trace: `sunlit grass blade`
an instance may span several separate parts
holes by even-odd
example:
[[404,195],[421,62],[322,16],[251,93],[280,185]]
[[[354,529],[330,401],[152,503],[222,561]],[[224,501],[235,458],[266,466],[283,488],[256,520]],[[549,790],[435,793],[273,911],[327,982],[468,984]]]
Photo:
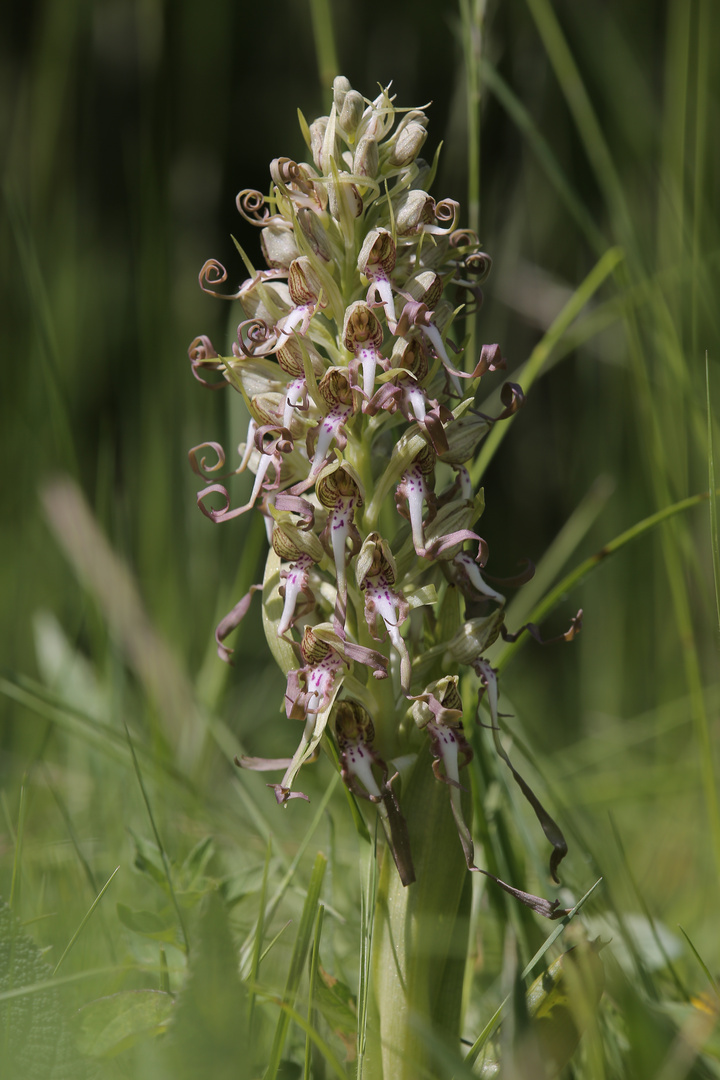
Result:
[[[291,1018],[297,1022],[300,1014],[294,1011],[294,1005],[309,946],[312,928],[316,916],[327,860],[321,852],[317,854],[312,872],[289,967],[283,996],[280,1004],[282,1010],[278,1020],[265,1076],[265,1080],[275,1080],[279,1068],[286,1037]],[[301,1027],[305,1028],[307,1022],[302,1018]]]
[[[608,277],[617,267],[624,257],[621,248],[610,248],[599,260],[565,305],[541,340],[535,347],[526,363],[514,378],[526,394],[547,363],[553,350],[569,327]],[[477,486],[500,444],[509,430],[515,417],[511,416],[500,424],[495,425],[486,439],[478,457],[470,468],[473,485]]]
[[263,950],[259,957],[259,964],[261,964],[280,938],[287,928],[292,924],[292,920],[288,920],[277,932],[269,942],[267,946]]
[[190,954],[190,943],[183,915],[174,888],[169,860],[158,830],[150,802],[136,755],[133,741],[128,728],[125,723],[125,731],[132,758],[133,766],[140,788],[157,846],[160,853],[171,899],[176,912],[184,940],[186,952]]
[[[538,623],[549,614],[561,600],[593,570],[608,558],[627,544],[647,533],[660,524],[700,504],[709,498],[709,494],[704,492],[689,497],[651,515],[624,531],[593,555],[587,558],[561,580],[530,612],[529,621]],[[499,666],[505,666],[513,654],[523,645],[526,636],[522,635],[516,642],[503,643],[499,648],[497,662]]]
[[706,352],[705,363],[707,406],[707,423],[709,492],[710,526],[710,533],[717,619],[720,628],[720,543],[718,531],[718,521],[715,460],[710,388],[710,375],[708,357]]
[[67,956],[78,939],[82,931],[116,875],[120,869],[118,865],[98,894],[96,898],[79,925],[59,959],[53,971],[53,976],[55,976]]
[[324,907],[320,903],[317,913],[310,968],[308,1000],[308,1009],[304,1066],[304,1080],[312,1080],[311,1066],[312,1046],[313,1041],[309,1031],[315,1031],[316,1017],[314,1003],[314,997],[319,961],[319,949],[322,930]]

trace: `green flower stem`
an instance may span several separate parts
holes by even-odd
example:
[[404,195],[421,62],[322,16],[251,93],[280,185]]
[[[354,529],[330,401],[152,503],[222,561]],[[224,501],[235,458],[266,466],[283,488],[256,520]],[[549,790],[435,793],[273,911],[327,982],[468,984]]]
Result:
[[448,788],[433,777],[430,752],[425,746],[402,793],[402,807],[407,821],[417,880],[407,888],[401,884],[390,853],[386,850],[382,864],[377,897],[373,942],[372,975],[376,1014],[379,1027],[378,1050],[365,1071],[366,1080],[414,1080],[426,1074],[433,1075],[431,1051],[421,1036],[430,1029],[436,1037],[458,1044],[464,961],[466,957],[471,883],[452,814]]

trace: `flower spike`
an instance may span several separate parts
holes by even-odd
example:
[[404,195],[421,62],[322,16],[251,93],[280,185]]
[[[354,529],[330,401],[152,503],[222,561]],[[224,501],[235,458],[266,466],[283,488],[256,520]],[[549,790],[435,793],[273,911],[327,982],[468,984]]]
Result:
[[[506,366],[498,344],[485,344],[475,356],[462,358],[460,322],[479,309],[491,262],[475,232],[463,227],[458,202],[429,193],[437,168],[418,156],[429,132],[425,108],[399,109],[388,85],[370,101],[338,75],[328,114],[302,125],[310,162],[280,156],[271,161],[269,194],[247,187],[237,195],[238,212],[259,230],[260,269],[241,251],[248,278],[232,293],[225,267],[210,258],[199,272],[200,287],[212,295],[237,300],[242,312],[230,356],[220,356],[207,336],[199,335],[188,349],[192,375],[211,390],[229,386],[241,395],[250,418],[238,468],[228,467],[220,442],[204,441],[189,451],[190,466],[201,482],[197,505],[212,522],[228,522],[257,508],[269,539],[262,585],[253,585],[216,628],[217,653],[227,662],[233,652],[226,642],[262,588],[265,637],[285,679],[285,714],[302,722],[302,735],[290,758],[241,758],[242,768],[283,772],[271,786],[280,805],[308,797],[294,787],[300,769],[316,758],[323,739],[335,737],[343,780],[355,795],[376,807],[403,886],[416,880],[409,840],[416,827],[400,808],[443,783],[469,870],[478,871],[462,781],[473,754],[465,733],[459,687],[462,670],[478,680],[489,705],[493,740],[554,848],[549,865],[554,878],[567,848],[561,831],[511,764],[500,740],[497,675],[486,653],[498,636],[514,639],[504,626],[505,588],[518,586],[525,574],[505,581],[491,576],[489,547],[476,530],[485,504],[466,467],[495,423],[514,415],[524,400],[520,386],[508,381],[500,390],[501,410],[484,411],[477,390]],[[547,918],[560,916],[558,906],[495,879],[500,887]],[[242,506],[234,493],[235,476],[248,469],[254,474],[251,493]],[[386,762],[394,762],[408,781],[391,777]],[[569,641],[581,626],[579,614],[563,637]],[[523,630],[540,639],[531,623]]]

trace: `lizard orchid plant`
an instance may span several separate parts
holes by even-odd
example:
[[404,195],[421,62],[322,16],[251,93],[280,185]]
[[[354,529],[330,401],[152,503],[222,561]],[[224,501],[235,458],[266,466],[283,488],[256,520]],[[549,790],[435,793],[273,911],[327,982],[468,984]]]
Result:
[[[463,668],[475,674],[479,699],[485,693],[495,747],[532,806],[552,846],[551,877],[567,850],[561,831],[514,768],[499,738],[497,674],[485,654],[498,635],[509,636],[504,624],[504,597],[485,573],[489,549],[476,528],[484,508],[484,492],[474,492],[467,466],[485,435],[522,405],[522,391],[510,381],[502,386],[496,411],[481,409],[477,397],[505,366],[498,344],[484,345],[477,356],[464,352],[461,327],[477,312],[491,263],[473,232],[459,226],[459,205],[452,199],[437,201],[428,193],[437,169],[419,156],[428,132],[423,109],[399,109],[387,88],[370,102],[337,77],[330,114],[302,126],[310,162],[274,159],[269,194],[247,189],[236,197],[240,215],[257,228],[266,268],[257,270],[241,250],[248,277],[234,294],[218,292],[228,273],[212,259],[200,271],[203,290],[237,302],[242,312],[230,355],[220,355],[203,335],[188,350],[194,376],[213,390],[229,386],[242,395],[250,418],[237,466],[225,473],[226,457],[219,443],[205,443],[190,450],[190,465],[205,484],[196,497],[201,511],[214,522],[228,522],[254,509],[264,517],[269,542],[263,577],[216,628],[219,656],[231,659],[226,640],[248,610],[253,592],[261,592],[267,642],[286,678],[285,713],[300,724],[299,744],[289,759],[243,758],[240,767],[283,774],[271,786],[280,805],[306,796],[298,786],[300,770],[315,759],[322,740],[330,740],[349,791],[376,807],[398,875],[386,888],[422,892],[422,875],[446,873],[461,882],[476,866],[462,771],[471,759],[458,680]],[[431,802],[458,833],[452,851],[429,852],[417,837]],[[554,918],[566,913],[553,903],[494,878],[498,885],[543,916]],[[250,497],[237,506],[231,479],[248,469],[254,476]],[[433,1011],[416,996],[411,1006],[420,1014]],[[578,615],[565,638],[580,628]]]

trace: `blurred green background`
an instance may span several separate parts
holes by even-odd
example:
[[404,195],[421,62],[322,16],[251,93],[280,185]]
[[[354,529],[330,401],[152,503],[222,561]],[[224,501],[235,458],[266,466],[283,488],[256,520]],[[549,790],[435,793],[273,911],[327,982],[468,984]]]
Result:
[[[238,283],[244,276],[230,234],[259,262],[257,236],[234,210],[237,190],[267,187],[271,157],[305,157],[295,109],[311,119],[325,110],[310,5],[282,0],[263,6],[219,0],[38,0],[4,6],[0,36],[0,148],[4,191],[0,228],[0,288],[5,346],[0,426],[5,474],[0,505],[0,651],[5,691],[0,700],[5,859],[0,866],[0,894],[9,896],[21,776],[31,768],[31,787],[45,784],[32,762],[45,761],[108,874],[123,848],[122,822],[142,813],[129,772],[104,781],[101,758],[18,695],[18,678],[34,679],[117,728],[121,714],[164,761],[175,762],[187,733],[172,711],[205,709],[250,753],[289,753],[296,733],[278,713],[282,682],[268,658],[255,610],[238,634],[236,667],[226,670],[214,656],[213,625],[257,577],[263,556],[262,529],[248,518],[216,528],[198,512],[186,450],[208,438],[231,444],[242,435],[225,395],[207,393],[192,379],[186,349],[196,334],[208,333],[219,349],[228,341],[228,306],[200,293],[196,275],[207,257],[219,259]],[[392,0],[378,8],[330,0],[340,70],[368,97],[391,79],[400,105],[432,104],[427,152],[444,143],[434,195],[467,202],[468,157],[466,57],[481,48],[480,236],[494,263],[478,328],[482,341],[499,341],[511,372],[524,362],[604,251],[619,245],[625,256],[564,334],[484,476],[491,572],[510,576],[525,555],[539,564],[551,544],[555,563],[544,567],[546,585],[646,515],[709,487],[705,351],[713,403],[718,399],[720,120],[720,7],[709,0],[488,3],[483,31],[470,40],[455,5]],[[564,826],[583,835],[632,897],[609,818],[617,824],[640,891],[658,917],[692,928],[715,971],[720,964],[716,929],[720,838],[715,785],[718,724],[718,625],[707,501],[634,542],[598,568],[550,617],[546,634],[558,633],[581,606],[586,626],[572,647],[524,647],[503,674],[506,703],[535,752]],[[123,631],[119,596],[83,587],[47,523],[39,491],[58,472],[76,478],[108,539],[131,569],[150,621],[169,648],[168,678],[183,684],[150,691],[128,637],[144,648],[138,623]],[[195,782],[187,816],[235,782],[216,733],[188,740],[184,763]],[[66,834],[49,795],[37,793],[28,826],[38,867]],[[115,831],[92,832],[109,789],[117,799]],[[242,779],[253,798],[266,799],[261,781]]]

